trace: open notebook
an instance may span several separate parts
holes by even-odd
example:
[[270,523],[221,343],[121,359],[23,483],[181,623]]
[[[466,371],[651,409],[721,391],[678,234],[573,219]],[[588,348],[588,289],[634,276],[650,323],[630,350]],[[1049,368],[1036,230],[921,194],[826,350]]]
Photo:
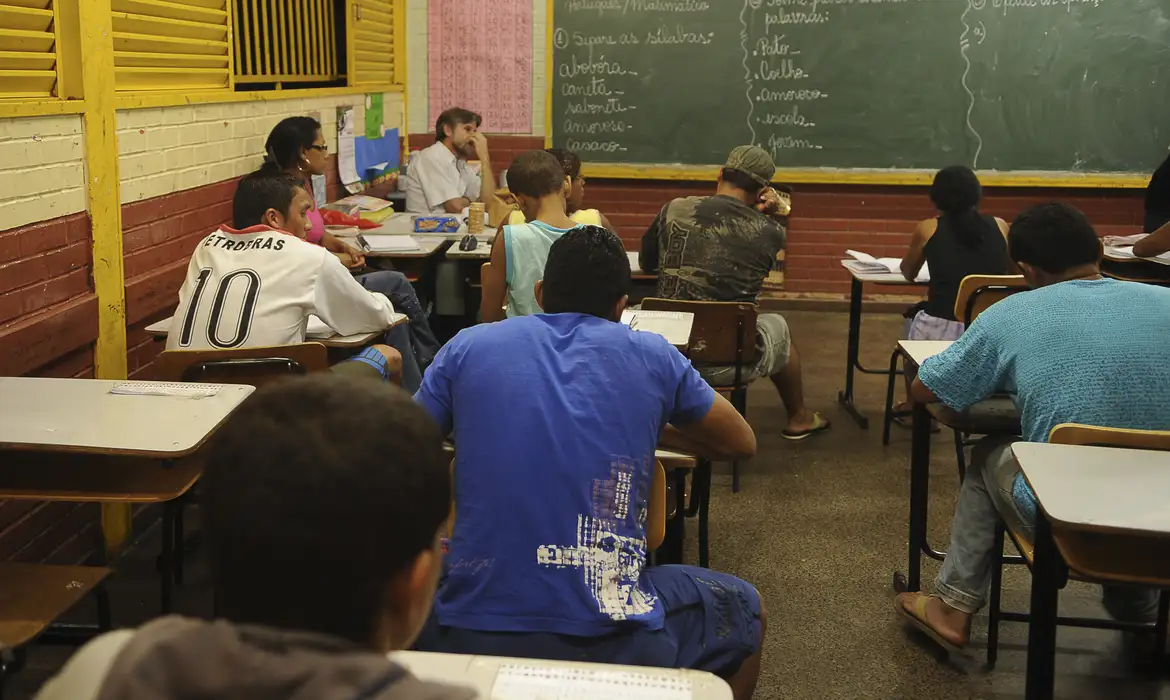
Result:
[[419,245],[416,239],[411,235],[391,234],[363,234],[356,237],[365,252],[379,252],[414,251],[419,249]]
[[651,332],[663,336],[674,346],[684,346],[689,343],[694,317],[694,313],[626,309],[622,314],[621,322],[635,330]]
[[[901,274],[900,267],[903,259],[897,258],[876,258],[868,254],[848,249],[845,253],[854,261],[852,267],[861,272]],[[916,279],[917,282],[929,282],[929,266],[924,263]]]

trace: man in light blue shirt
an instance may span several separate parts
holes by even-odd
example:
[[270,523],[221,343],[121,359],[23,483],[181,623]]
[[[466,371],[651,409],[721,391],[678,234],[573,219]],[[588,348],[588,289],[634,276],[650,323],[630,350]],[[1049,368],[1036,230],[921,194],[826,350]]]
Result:
[[[1102,246],[1092,226],[1080,211],[1063,204],[1044,204],[1025,211],[1012,224],[1008,240],[1010,256],[1022,270],[1032,290],[1009,297],[986,310],[950,348],[924,362],[910,392],[916,402],[941,402],[960,412],[998,392],[1009,392],[1021,414],[1024,441],[1046,442],[1052,429],[1061,422],[1130,429],[1168,429],[1170,420],[1170,289],[1102,278],[1098,269]],[[905,593],[898,596],[898,609],[919,628],[933,633],[948,645],[962,648],[969,642],[971,617],[985,604],[991,577],[995,522],[1000,517],[1029,536],[1035,520],[1035,502],[1009,449],[1016,439],[988,438],[974,448],[971,467],[961,487],[946,558],[935,583],[935,594]],[[1104,607],[1117,619],[1148,621],[1156,612],[1156,595],[1144,589],[1104,587]]]
[[751,698],[758,672],[765,617],[759,596],[750,584],[727,574],[689,566],[647,566],[646,525],[655,449],[664,428],[692,451],[723,456],[754,454],[755,437],[747,423],[661,335],[632,330],[618,321],[627,301],[631,267],[619,238],[601,227],[585,226],[568,230],[551,245],[543,277],[534,291],[545,312],[467,328],[440,350],[415,398],[455,440],[455,523],[434,613],[416,644],[419,650],[700,669],[726,677],[737,699]]

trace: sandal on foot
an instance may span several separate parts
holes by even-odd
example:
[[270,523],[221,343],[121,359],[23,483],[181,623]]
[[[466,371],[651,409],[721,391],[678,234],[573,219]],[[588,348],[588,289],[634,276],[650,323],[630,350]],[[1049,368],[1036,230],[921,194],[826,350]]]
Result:
[[828,430],[831,426],[830,422],[818,413],[813,413],[813,425],[808,429],[796,432],[783,431],[780,436],[786,440],[795,441],[803,440],[815,434]]
[[[927,618],[926,606],[931,596],[920,593],[903,593],[895,597],[895,607],[897,612],[907,620],[910,624],[948,652],[962,656],[967,656],[966,643],[960,645],[943,637],[939,632],[932,627]],[[913,604],[909,610],[902,604],[903,596],[915,596]]]

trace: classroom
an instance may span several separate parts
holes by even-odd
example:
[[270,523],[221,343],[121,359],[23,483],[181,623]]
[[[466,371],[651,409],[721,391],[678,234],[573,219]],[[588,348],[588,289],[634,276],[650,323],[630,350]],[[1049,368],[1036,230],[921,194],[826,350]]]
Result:
[[0,0],[0,699],[11,700],[230,698],[779,700],[792,698],[1153,699],[1170,693],[1170,94],[1170,13],[1165,0],[945,0]]

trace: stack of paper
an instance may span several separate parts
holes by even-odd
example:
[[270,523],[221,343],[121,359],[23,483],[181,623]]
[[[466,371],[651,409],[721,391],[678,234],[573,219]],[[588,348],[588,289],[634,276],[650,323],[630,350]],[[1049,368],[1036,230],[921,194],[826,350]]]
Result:
[[377,252],[414,251],[419,249],[419,243],[410,235],[390,234],[366,234],[359,237],[359,242],[362,243],[366,252]]
[[1103,241],[1106,246],[1117,247],[1132,246],[1149,235],[1148,233],[1138,233],[1136,234],[1121,236],[1105,236]]
[[1105,245],[1104,252],[1106,258],[1117,260],[1141,260],[1155,262],[1166,265],[1170,265],[1170,252],[1164,253],[1153,257],[1145,258],[1134,255],[1132,245],[1125,246],[1113,245]]
[[[875,258],[869,254],[847,249],[846,254],[852,258],[854,262],[851,267],[860,272],[901,274],[901,268],[902,258]],[[917,277],[916,282],[929,282],[928,264],[924,263]]]
[[333,204],[345,207],[355,207],[360,210],[372,212],[381,210],[391,206],[391,202],[380,198],[363,195],[351,195],[337,201]]

